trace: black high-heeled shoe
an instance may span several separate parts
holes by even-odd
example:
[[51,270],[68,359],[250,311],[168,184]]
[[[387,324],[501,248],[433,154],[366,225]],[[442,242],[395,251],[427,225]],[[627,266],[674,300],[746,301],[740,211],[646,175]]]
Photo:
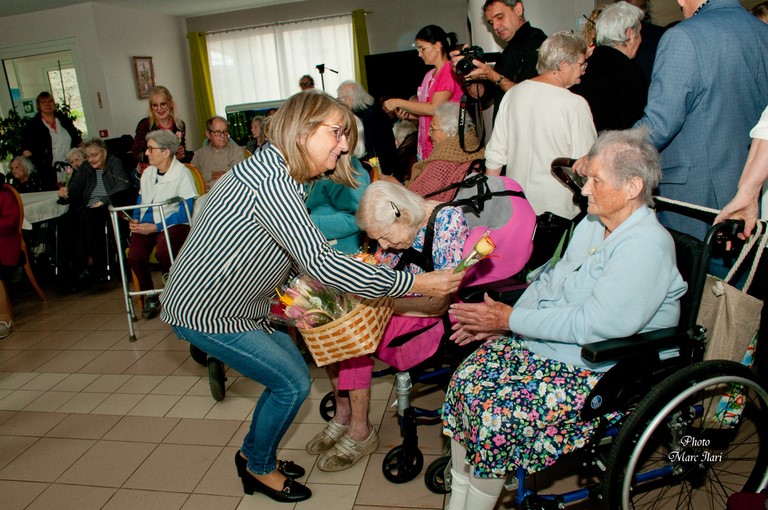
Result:
[[304,485],[290,478],[286,478],[282,490],[277,490],[273,489],[256,479],[251,473],[246,470],[243,473],[242,481],[245,494],[251,495],[255,492],[261,493],[276,501],[289,503],[303,501],[309,499],[312,494],[311,490]]
[[[305,469],[291,461],[277,460],[277,470],[285,476],[294,479],[303,477],[305,474]],[[235,456],[235,461],[238,475],[241,479],[246,469],[247,461],[238,451]]]

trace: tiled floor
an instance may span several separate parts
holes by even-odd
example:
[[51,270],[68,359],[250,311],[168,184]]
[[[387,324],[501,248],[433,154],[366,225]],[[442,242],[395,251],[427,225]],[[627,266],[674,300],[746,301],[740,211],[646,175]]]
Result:
[[[381,464],[385,454],[401,440],[393,407],[393,377],[374,381],[371,417],[380,431],[380,449],[365,461],[341,473],[323,473],[314,467],[316,457],[304,453],[304,444],[323,427],[318,402],[330,388],[322,370],[312,366],[313,389],[281,445],[281,458],[293,460],[308,469],[303,480],[313,491],[313,498],[296,506],[276,503],[261,495],[244,496],[232,460],[247,429],[249,416],[263,387],[234,373],[229,373],[226,399],[217,403],[210,396],[206,371],[189,357],[187,344],[176,339],[169,327],[158,319],[135,323],[138,341],[129,343],[122,294],[117,283],[63,297],[48,287],[49,301],[43,302],[22,283],[12,289],[15,317],[12,334],[0,342],[0,507],[4,509],[162,509],[260,509],[441,509],[446,497],[428,492],[421,476],[405,485],[393,485],[383,478]],[[443,445],[438,426],[420,428],[420,443],[427,465],[440,454]],[[418,403],[436,406],[442,401],[441,393],[419,397]]]

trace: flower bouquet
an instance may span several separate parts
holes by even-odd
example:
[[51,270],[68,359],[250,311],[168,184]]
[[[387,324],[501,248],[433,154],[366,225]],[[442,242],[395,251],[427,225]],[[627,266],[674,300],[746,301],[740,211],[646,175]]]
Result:
[[370,353],[376,349],[393,310],[393,298],[387,297],[371,300],[349,295],[322,284],[308,275],[302,275],[293,279],[284,287],[282,292],[278,291],[277,303],[272,303],[271,320],[282,324],[295,325],[299,330],[318,367]]
[[358,299],[325,285],[305,274],[294,277],[288,284],[283,287],[283,292],[276,288],[278,303],[277,307],[273,306],[271,313],[273,322],[296,326],[300,329],[309,329],[326,324],[347,314],[358,304]]
[[454,271],[457,273],[470,267],[485,258],[489,257],[495,248],[495,244],[490,235],[490,231],[488,229],[477,242],[470,253],[465,257],[461,261]]

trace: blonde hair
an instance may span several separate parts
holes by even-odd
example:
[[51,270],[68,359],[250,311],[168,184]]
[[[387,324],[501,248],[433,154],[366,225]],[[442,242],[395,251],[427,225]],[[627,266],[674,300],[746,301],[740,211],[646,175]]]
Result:
[[357,172],[352,166],[350,153],[357,144],[357,128],[355,118],[351,110],[338,100],[323,92],[315,89],[310,89],[290,96],[263,127],[267,139],[280,150],[285,159],[292,177],[299,182],[306,182],[312,179],[311,173],[312,169],[308,153],[305,146],[307,140],[333,114],[340,113],[342,117],[341,128],[347,139],[349,150],[341,155],[334,171],[327,173],[332,181],[355,188],[357,184],[356,176]]
[[582,28],[582,37],[587,45],[587,46],[596,45],[597,34],[596,25],[597,20],[603,10],[603,6],[594,9],[589,17],[585,16],[586,21]]
[[169,113],[178,129],[184,130],[185,125],[176,112],[175,107],[175,103],[169,90],[163,86],[159,85],[151,88],[148,100],[148,110],[149,130],[154,130],[158,127],[156,121],[155,115],[151,104],[153,96],[159,96],[164,97],[169,107]]

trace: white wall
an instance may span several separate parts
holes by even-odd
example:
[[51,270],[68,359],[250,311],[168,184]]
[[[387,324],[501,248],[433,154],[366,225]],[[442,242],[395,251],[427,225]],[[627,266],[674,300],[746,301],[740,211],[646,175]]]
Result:
[[[137,123],[147,113],[147,100],[138,98],[132,68],[131,56],[153,56],[157,84],[166,85],[172,92],[180,113],[187,123],[189,148],[199,147],[200,138],[196,128],[192,87],[189,81],[190,67],[183,19],[175,17],[95,3],[88,3],[74,6],[0,18],[0,57],[19,56],[31,47],[44,48],[70,44],[74,47],[75,59],[89,132],[96,137],[100,130],[108,129],[110,138],[127,133],[133,135]],[[11,106],[7,89],[0,92],[0,107],[6,113]]]

